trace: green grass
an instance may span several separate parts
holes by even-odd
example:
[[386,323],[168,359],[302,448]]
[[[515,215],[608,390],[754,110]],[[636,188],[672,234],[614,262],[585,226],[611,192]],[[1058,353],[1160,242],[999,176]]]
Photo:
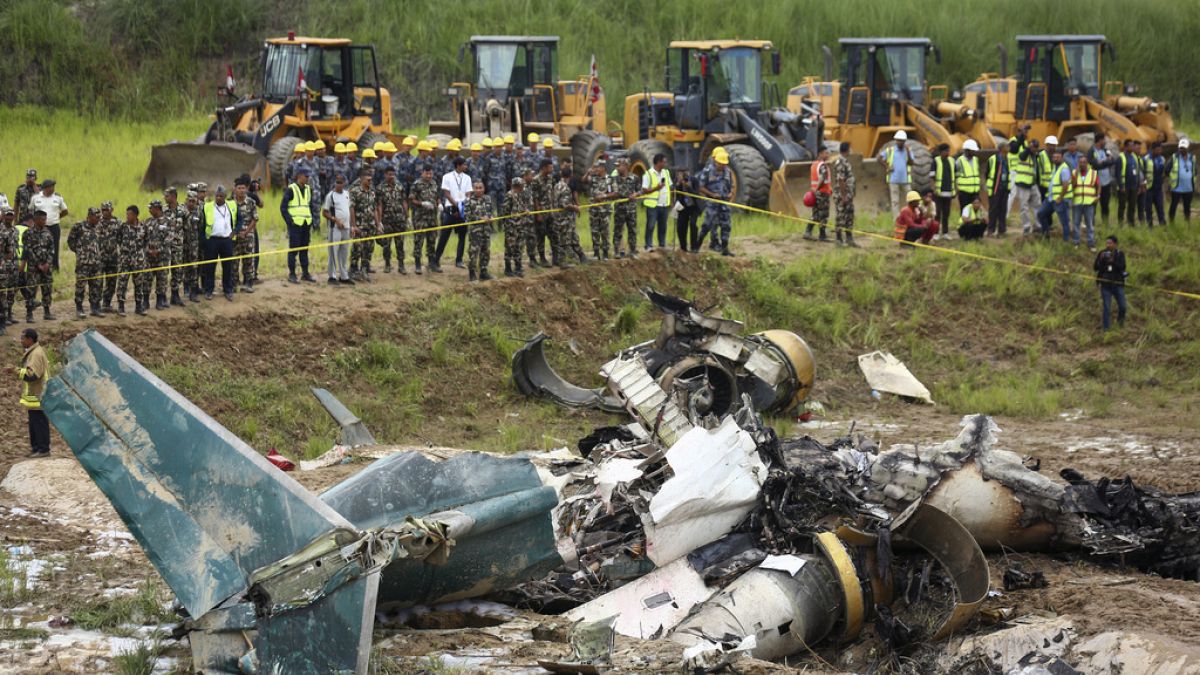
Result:
[[120,675],[152,675],[156,664],[161,654],[162,648],[156,639],[151,642],[142,641],[133,649],[123,651],[113,658],[114,671]]
[[72,608],[69,616],[79,628],[86,630],[99,630],[115,634],[125,632],[126,627],[131,624],[151,625],[175,620],[175,616],[167,605],[168,594],[165,588],[155,580],[150,580],[141,584],[135,593],[81,602]]

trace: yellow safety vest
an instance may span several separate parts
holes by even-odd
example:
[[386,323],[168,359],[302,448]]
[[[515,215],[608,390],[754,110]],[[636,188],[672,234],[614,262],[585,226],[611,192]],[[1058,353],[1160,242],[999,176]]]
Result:
[[[885,152],[886,166],[888,177],[890,178],[895,150],[895,146],[889,146]],[[906,170],[906,182],[910,184],[912,183],[912,158],[911,151],[906,150],[907,155]]]
[[[1015,184],[1023,187],[1033,187],[1035,180],[1035,170],[1034,159],[1032,155],[1023,161],[1020,157],[1020,152],[1016,153],[1009,153],[1009,165],[1013,178]],[[1010,141],[1010,143],[1016,140],[1015,135]]]
[[1049,188],[1051,181],[1051,177],[1054,172],[1054,168],[1047,151],[1043,149],[1037,154],[1037,159],[1039,170],[1039,181],[1042,187]]
[[[206,202],[204,206],[205,226],[205,237],[211,237],[212,233],[212,226],[215,214],[215,202]],[[236,201],[226,200],[225,205],[229,208],[231,221],[231,235],[237,224],[237,206]]]
[[1191,173],[1192,177],[1193,189],[1195,181],[1195,161],[1193,156],[1189,155],[1185,158],[1177,154],[1171,161],[1168,177],[1169,185],[1172,191],[1179,191],[1180,185],[1180,178],[1178,168],[1181,160],[1186,160],[1187,165],[1192,169]]
[[642,200],[644,206],[648,208],[654,208],[658,206],[658,196],[660,188],[665,185],[666,189],[670,191],[672,184],[669,170],[665,169],[660,173],[651,168],[646,171],[649,178],[651,192],[648,197]]
[[972,193],[979,193],[981,184],[979,162],[978,157],[972,158],[963,156],[958,158],[957,163],[956,174],[957,190],[961,192]]
[[23,257],[23,238],[28,227],[23,225],[16,225],[17,237],[17,248],[16,257],[19,262]]
[[[1052,171],[1049,196],[1051,200],[1056,200],[1060,197],[1065,200],[1072,200],[1072,185],[1069,177],[1070,171],[1070,166],[1064,162],[1057,168]],[[1064,179],[1063,175],[1064,171],[1069,175]]]
[[1082,172],[1076,173],[1072,180],[1073,204],[1077,206],[1085,206],[1093,204],[1097,201],[1099,194],[1098,171],[1094,170],[1090,170],[1085,176]]
[[935,175],[933,188],[935,192],[942,192],[944,166],[949,166],[950,175],[949,182],[951,190],[955,189],[956,181],[955,161],[946,157],[947,161],[943,162],[941,157],[935,157],[933,160],[935,167]]
[[288,212],[294,225],[301,226],[310,226],[312,219],[311,204],[311,185],[302,186],[293,182],[288,187],[290,198]]
[[[986,213],[982,207],[977,208],[972,204],[968,204],[965,210],[969,211],[969,222],[978,222]],[[964,224],[968,222],[968,217],[962,217],[960,221]]]
[[999,180],[1001,171],[1000,170],[998,157],[1001,156],[997,153],[989,157],[988,164],[988,182],[989,194],[996,195],[1000,187]]

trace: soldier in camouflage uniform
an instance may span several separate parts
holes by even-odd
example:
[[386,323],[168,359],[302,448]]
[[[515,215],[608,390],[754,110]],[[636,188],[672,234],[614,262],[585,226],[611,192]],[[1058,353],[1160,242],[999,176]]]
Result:
[[38,209],[33,215],[34,226],[25,232],[23,239],[23,251],[21,269],[25,273],[26,284],[31,287],[32,292],[26,297],[26,323],[33,323],[33,310],[37,306],[35,298],[40,287],[42,295],[41,304],[44,310],[44,319],[49,320],[54,318],[50,311],[53,292],[53,267],[54,245],[53,234],[46,224],[46,213]]
[[829,206],[832,183],[830,173],[830,167],[827,161],[829,152],[827,148],[822,147],[818,152],[817,158],[812,167],[811,189],[815,196],[815,204],[813,208],[811,221],[807,224],[804,239],[813,239],[812,232],[815,225],[819,225],[819,240],[827,241],[827,225],[829,214]]
[[12,206],[16,210],[17,222],[25,222],[32,214],[29,213],[29,208],[33,195],[39,192],[40,188],[37,183],[37,171],[31,168],[26,171],[26,181],[16,189],[14,198],[16,203]]
[[470,223],[468,227],[468,263],[469,281],[487,281],[493,278],[489,272],[491,234],[493,230],[493,221],[496,212],[493,199],[487,195],[483,181],[474,181],[473,192],[465,201],[463,206],[465,222]]
[[[710,249],[719,252],[726,256],[733,256],[728,247],[731,228],[731,210],[729,205],[708,201],[705,204],[705,217],[697,242],[702,241],[711,230]],[[723,201],[732,201],[732,173],[728,168],[728,156],[722,153],[714,153],[714,162],[703,169],[697,179],[701,195]]]
[[109,314],[113,311],[112,300],[115,293],[117,282],[117,276],[120,272],[119,259],[119,243],[121,227],[121,223],[113,214],[113,205],[111,201],[106,201],[101,204],[101,215],[99,225],[100,235],[102,288],[101,296],[102,302],[102,311]]
[[[144,224],[147,229],[146,248],[146,269],[153,269],[140,275],[145,279],[143,292],[141,298],[141,306],[136,312],[144,315],[149,308],[149,300],[152,288],[155,294],[157,310],[167,309],[169,305],[167,301],[169,270],[155,269],[170,265],[169,251],[173,225],[172,219],[164,214],[164,206],[161,200],[155,199],[149,203],[150,216]],[[135,279],[135,292],[138,285]]]
[[429,230],[438,226],[437,206],[440,196],[439,185],[434,181],[432,164],[421,164],[419,179],[413,183],[410,195],[410,201],[414,233],[413,238],[413,249],[416,274],[421,274],[422,249],[424,249],[428,261],[432,266],[435,256],[437,232]]
[[636,259],[637,211],[637,203],[634,197],[641,193],[641,178],[629,171],[628,159],[622,158],[617,161],[616,173],[612,178],[614,183],[613,188],[617,198],[625,201],[615,204],[615,210],[613,236],[613,251],[616,257],[625,257],[626,253],[622,248],[623,235],[628,232],[629,248],[629,256]]
[[[379,209],[375,191],[371,186],[372,174],[370,170],[364,167],[360,174],[360,181],[350,190],[351,234],[352,239],[370,237],[380,233]],[[374,249],[374,239],[365,241],[356,241],[352,244],[350,270],[351,278],[355,280],[368,281],[369,263]]]
[[[243,176],[235,180],[235,199],[238,221],[235,225],[233,257],[246,256],[234,261],[234,270],[240,265],[242,282],[239,291],[246,293],[254,293],[255,273],[254,243],[258,222],[258,204],[247,196],[250,181],[248,176]],[[235,287],[237,275],[235,270]]]
[[384,180],[377,190],[377,197],[384,234],[389,236],[380,240],[385,265],[384,272],[392,272],[391,253],[393,242],[396,251],[397,269],[400,274],[407,274],[404,258],[405,254],[404,233],[408,231],[407,222],[406,197],[404,187],[397,178],[397,169],[393,166],[386,170]]
[[512,189],[507,193],[502,214],[509,217],[504,221],[505,275],[523,277],[522,254],[522,247],[527,244],[532,262],[534,254],[531,235],[532,225],[532,217],[524,214],[532,210],[532,192],[526,188],[524,179],[519,177],[512,180]]
[[200,247],[200,230],[202,226],[202,201],[198,191],[192,190],[190,185],[186,197],[185,208],[187,212],[186,224],[183,230],[183,256],[182,261],[188,265],[184,270],[183,284],[187,292],[189,301],[199,303],[200,286],[199,279],[199,264],[201,260]]
[[100,310],[101,302],[101,280],[96,278],[102,271],[100,208],[89,207],[85,221],[76,223],[69,231],[67,246],[76,256],[75,304],[77,317],[81,319],[86,318],[87,314],[83,308],[85,288],[92,316],[103,316]]
[[569,169],[564,169],[560,175],[560,180],[554,184],[550,207],[559,210],[552,214],[555,233],[553,244],[553,263],[560,268],[570,268],[567,259],[570,254],[576,255],[581,263],[587,261],[579,242],[576,221],[579,210],[570,187],[571,174]]
[[[553,163],[549,160],[544,158],[539,165],[539,172],[531,184],[533,211],[541,211],[551,209],[557,177],[553,174]],[[534,216],[535,220],[533,239],[533,245],[538,257],[535,261],[531,252],[530,267],[549,267],[545,252],[545,240],[550,240],[552,254],[556,247],[555,241],[554,214],[539,214]]]
[[146,266],[146,245],[149,229],[139,219],[139,209],[135,206],[129,206],[126,211],[126,220],[120,231],[119,251],[120,271],[116,292],[119,316],[125,317],[125,299],[129,281],[133,279],[135,302],[140,309],[143,288],[146,284],[142,271]]
[[[591,205],[588,210],[589,220],[594,257],[599,260],[607,260],[609,256],[609,233],[612,204]],[[584,179],[588,190],[589,199],[592,204],[611,201],[616,195],[614,182],[605,169],[604,163],[597,161]]]
[[532,156],[527,152],[527,148],[522,144],[517,144],[515,148],[515,152],[512,163],[513,167],[513,177],[524,177],[526,172],[536,172],[538,164]]
[[845,237],[844,243],[848,246],[858,247],[853,238],[853,227],[855,214],[853,201],[856,189],[856,183],[849,157],[850,147],[849,143],[843,142],[840,147],[839,154],[832,163],[833,193],[836,210],[836,237],[839,244],[843,244],[843,233]]
[[15,228],[15,210],[10,206],[2,209],[0,221],[0,333],[4,332],[5,326],[13,322],[11,316],[19,262],[17,258],[18,248],[18,234]]
[[[170,186],[163,190],[164,206],[164,216],[170,221],[170,228],[168,242],[168,249],[169,259],[172,266],[183,264],[184,231],[187,226],[188,213],[186,208],[178,202],[177,188]],[[183,302],[180,291],[185,273],[185,267],[175,267],[170,270],[170,305],[183,306]]]
[[484,179],[487,192],[494,200],[497,213],[502,211],[506,191],[510,186],[512,177],[509,173],[510,160],[505,154],[494,154],[486,164],[486,175]]

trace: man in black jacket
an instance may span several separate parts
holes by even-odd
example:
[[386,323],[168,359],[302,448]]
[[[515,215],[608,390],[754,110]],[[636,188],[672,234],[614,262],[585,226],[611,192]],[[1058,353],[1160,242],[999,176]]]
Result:
[[1114,187],[1113,167],[1118,163],[1118,157],[1108,150],[1106,135],[1102,132],[1096,132],[1094,144],[1086,153],[1087,160],[1092,169],[1097,171],[1100,190],[1098,197],[1099,213],[1104,225],[1108,224],[1110,201]]
[[1106,248],[1097,255],[1093,266],[1097,276],[1097,283],[1101,291],[1103,307],[1102,325],[1104,330],[1109,330],[1111,323],[1110,319],[1112,300],[1115,296],[1118,308],[1117,322],[1122,327],[1126,313],[1125,279],[1127,275],[1125,254],[1118,249],[1118,241],[1116,236],[1109,236],[1106,241]]

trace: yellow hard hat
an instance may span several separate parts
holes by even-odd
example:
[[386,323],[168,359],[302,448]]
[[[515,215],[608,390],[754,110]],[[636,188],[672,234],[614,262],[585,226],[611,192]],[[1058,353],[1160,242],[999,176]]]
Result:
[[534,132],[530,132],[527,136],[527,142],[531,144],[535,144],[539,142],[540,138],[539,134]]
[[439,140],[430,138],[426,140],[427,147],[432,150],[438,149],[440,146]]
[[418,142],[416,148],[419,152],[422,151],[427,151],[431,150],[428,142],[424,140]]
[[386,143],[385,141],[375,141],[372,145],[371,149],[377,152],[381,150],[385,147]]
[[452,138],[447,144],[446,149],[449,151],[460,151],[462,148],[462,142],[456,138]]
[[369,148],[362,151],[362,158],[366,159],[367,157],[372,159],[376,158],[376,154],[373,148]]
[[474,152],[475,151],[482,151],[483,149],[482,144],[477,142],[471,144],[469,149]]
[[398,152],[397,146],[393,142],[389,141],[384,144],[384,151],[389,152],[394,152],[392,153]]
[[552,138],[547,138],[542,141],[543,147],[548,148],[554,147],[554,142]]
[[313,149],[316,150],[326,149],[326,143],[321,139],[317,139],[313,144]]
[[[715,162],[722,165],[727,165],[729,161],[728,153],[721,151],[722,152],[714,151],[712,156]],[[722,150],[719,147],[718,150]]]
[[416,146],[417,142],[414,136],[409,135],[404,138],[402,142],[402,146]]
[[515,137],[510,134],[504,136],[503,140],[505,144],[509,144],[510,145],[515,144]]
[[342,142],[337,142],[334,147],[334,151],[336,154],[345,153],[346,151],[346,145]]
[[910,190],[907,194],[906,198],[906,202],[922,201],[921,195],[916,191]]
[[304,153],[307,149],[307,142],[302,141],[294,146],[294,154],[300,154]]
[[490,137],[485,137],[480,142],[483,147],[489,147],[487,148],[493,147],[493,139]]
[[348,142],[345,146],[345,151],[349,153],[358,153],[358,147],[355,142]]

